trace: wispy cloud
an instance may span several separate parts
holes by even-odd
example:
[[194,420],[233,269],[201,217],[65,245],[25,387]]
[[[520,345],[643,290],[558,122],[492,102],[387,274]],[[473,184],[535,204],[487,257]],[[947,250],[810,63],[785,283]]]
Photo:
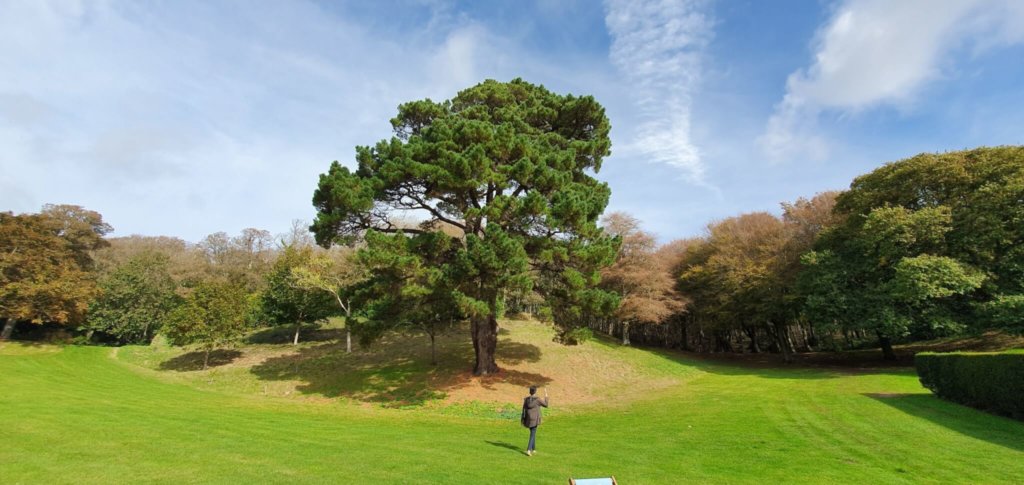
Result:
[[855,112],[881,105],[909,106],[926,83],[942,77],[948,64],[944,62],[952,52],[968,43],[977,51],[1024,40],[1024,2],[1017,0],[847,0],[838,6],[829,20],[819,31],[814,42],[814,62],[807,68],[796,71],[788,77],[784,98],[778,103],[758,143],[772,160],[801,159],[824,159],[828,154],[828,145],[817,129],[817,117],[825,111]]
[[705,170],[700,151],[691,138],[691,117],[692,97],[701,79],[703,51],[712,37],[713,27],[705,2],[696,0],[608,0],[606,4],[606,25],[612,39],[610,59],[623,76],[638,111],[638,122],[624,148],[628,156],[666,164],[680,169],[690,182],[705,185]]

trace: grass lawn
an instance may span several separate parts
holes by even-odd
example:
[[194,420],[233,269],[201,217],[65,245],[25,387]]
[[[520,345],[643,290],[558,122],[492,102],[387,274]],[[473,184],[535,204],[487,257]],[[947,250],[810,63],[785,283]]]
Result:
[[[548,345],[545,328],[511,323],[502,343],[516,351],[505,356],[503,366],[511,368],[508,380],[475,381],[446,366],[462,363],[466,355],[450,356],[435,369],[410,346],[399,369],[377,367],[372,356],[389,350],[377,349],[340,357],[317,341],[292,350],[258,343],[227,356],[228,363],[207,371],[191,370],[187,358],[166,349],[33,346],[15,343],[0,344],[0,405],[6,419],[0,430],[0,483],[188,482],[511,483],[566,483],[566,478],[615,475],[620,483],[919,483],[1019,483],[1024,474],[1024,424],[935,399],[923,389],[910,369],[861,371],[729,365],[670,354],[623,348],[599,340],[574,349]],[[553,410],[539,430],[537,457],[523,456],[526,434],[515,419],[499,414],[446,411],[472,409],[475,402],[505,399],[505,388],[539,376],[553,388]],[[400,410],[388,405],[388,395],[405,403]],[[450,340],[447,353],[464,352],[455,340]],[[560,407],[558,390],[564,390],[570,402]],[[261,383],[281,385],[264,392]],[[331,377],[331,372],[364,374]],[[563,369],[582,365],[583,373]]]

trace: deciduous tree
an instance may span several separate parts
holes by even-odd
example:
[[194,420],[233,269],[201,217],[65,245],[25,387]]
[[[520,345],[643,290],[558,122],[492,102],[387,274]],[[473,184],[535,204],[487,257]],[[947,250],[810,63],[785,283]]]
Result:
[[339,309],[345,318],[346,344],[346,352],[350,353],[352,349],[351,345],[352,327],[355,322],[353,318],[353,304],[352,295],[357,286],[368,278],[367,268],[357,259],[355,251],[350,248],[339,248],[332,251],[314,253],[306,263],[295,266],[291,270],[293,280],[295,285],[304,290],[325,292],[335,300]]
[[0,339],[9,339],[17,322],[28,322],[38,324],[49,322],[70,325],[82,323],[89,302],[97,293],[94,275],[89,271],[92,265],[91,251],[103,244],[101,236],[110,230],[98,214],[75,206],[46,206],[43,213],[15,215],[8,213],[0,213],[0,319],[4,323]]
[[656,241],[653,235],[640,229],[640,221],[627,213],[615,212],[602,218],[602,225],[609,233],[621,239],[621,246],[615,263],[605,269],[602,274],[602,286],[621,295],[620,305],[614,314],[621,324],[623,345],[630,345],[629,334],[631,324],[656,324],[664,322],[668,317],[682,310],[684,306],[682,296],[676,292],[676,279],[670,274],[672,261],[658,255]]
[[164,255],[168,258],[168,271],[177,285],[191,287],[210,276],[205,256],[197,247],[177,238],[162,236],[145,236],[134,235],[125,237],[109,238],[109,246],[95,252],[97,269],[101,274],[108,273],[140,255],[158,253]]
[[265,276],[274,257],[274,249],[271,235],[268,231],[251,228],[245,228],[238,236],[232,237],[223,231],[208,235],[196,247],[205,256],[207,278],[216,278],[243,285],[250,292],[262,291],[265,280]]
[[272,323],[279,325],[295,325],[293,345],[299,344],[300,333],[302,324],[315,324],[335,313],[336,304],[333,297],[320,289],[304,284],[296,270],[310,267],[314,258],[314,249],[308,246],[302,247],[286,246],[266,275],[266,288],[262,295],[262,303],[265,314],[271,318]]
[[854,180],[849,190],[837,198],[835,212],[843,221],[819,239],[815,252],[806,256],[807,270],[803,274],[807,313],[822,324],[867,329],[877,334],[886,357],[893,358],[892,339],[901,337],[928,338],[955,332],[970,323],[979,327],[1013,325],[1007,314],[1024,290],[1024,147],[999,147],[938,154],[924,154],[885,165]]
[[92,270],[94,262],[93,257],[94,251],[109,246],[108,241],[103,237],[114,230],[111,226],[102,220],[102,216],[97,212],[89,210],[77,205],[59,204],[45,204],[41,212],[54,234],[63,239],[67,248],[75,255],[80,267],[87,271]]
[[97,299],[90,304],[86,325],[89,332],[97,331],[110,335],[122,343],[148,343],[161,326],[169,313],[178,303],[175,291],[177,287],[169,271],[170,259],[167,255],[157,252],[144,252],[133,257],[100,278],[98,285],[100,293]]
[[895,359],[892,342],[915,331],[926,337],[955,333],[961,325],[954,316],[958,306],[966,307],[958,298],[981,286],[985,276],[975,268],[947,256],[946,236],[952,225],[951,212],[944,205],[911,210],[901,207],[882,207],[872,210],[864,217],[825,233],[817,251],[810,252],[803,258],[807,269],[802,275],[806,312],[812,319],[848,329],[864,329],[877,335],[886,359]]
[[211,351],[229,344],[238,338],[249,327],[247,317],[251,314],[246,291],[240,285],[221,282],[204,282],[197,285],[188,295],[167,317],[166,334],[171,343],[177,345],[187,345],[196,344],[205,352],[203,369],[208,368],[209,356]]

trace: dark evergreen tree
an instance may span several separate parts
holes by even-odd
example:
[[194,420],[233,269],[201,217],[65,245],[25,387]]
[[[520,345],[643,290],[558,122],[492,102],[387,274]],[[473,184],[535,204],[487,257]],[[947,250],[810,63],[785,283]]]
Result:
[[[490,80],[463,91],[449,101],[421,100],[400,105],[398,116],[391,120],[396,135],[371,147],[358,147],[355,173],[336,162],[321,176],[313,201],[319,213],[311,229],[320,245],[352,241],[370,232],[399,233],[404,237],[453,229],[461,233],[449,267],[455,285],[450,295],[469,320],[476,357],[475,374],[496,372],[497,320],[505,294],[528,290],[535,285],[549,297],[558,323],[565,326],[579,325],[586,314],[614,308],[615,296],[596,288],[601,268],[612,262],[618,241],[605,235],[595,223],[607,205],[611,190],[593,177],[610,151],[609,123],[602,106],[589,96],[557,95],[542,87],[518,79],[505,83]],[[427,221],[416,227],[402,227],[402,214],[427,216]]]

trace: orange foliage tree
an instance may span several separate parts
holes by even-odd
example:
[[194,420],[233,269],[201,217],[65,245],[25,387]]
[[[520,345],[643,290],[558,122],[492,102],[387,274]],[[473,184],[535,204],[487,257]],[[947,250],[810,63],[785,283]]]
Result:
[[630,345],[629,334],[631,324],[656,324],[664,322],[670,316],[683,310],[684,306],[682,296],[676,292],[674,279],[671,273],[671,267],[674,262],[670,252],[659,252],[653,235],[640,229],[640,221],[631,215],[621,212],[616,212],[603,217],[602,224],[606,231],[621,239],[621,247],[615,263],[602,271],[602,285],[607,289],[617,292],[621,297],[621,303],[615,314],[621,326],[623,345]]
[[24,214],[0,213],[0,319],[4,323],[0,339],[9,339],[18,322],[38,324],[51,323],[70,325],[82,323],[89,303],[97,294],[96,282],[92,270],[91,252],[104,245],[103,235],[111,230],[98,213],[69,205],[46,205],[40,214]]

